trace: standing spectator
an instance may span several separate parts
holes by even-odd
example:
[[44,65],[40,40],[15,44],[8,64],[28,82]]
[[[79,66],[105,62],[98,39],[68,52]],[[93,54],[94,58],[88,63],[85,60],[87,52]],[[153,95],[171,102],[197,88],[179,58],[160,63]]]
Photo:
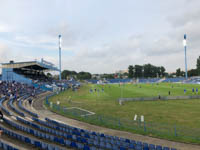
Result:
[[29,100],[29,105],[33,104],[32,103],[32,99],[30,97],[29,99],[28,102]]
[[0,109],[0,119],[3,120],[3,114]]
[[1,137],[1,136],[3,132],[3,130],[0,130],[0,139]]
[[160,93],[158,96],[159,101],[161,98]]
[[196,88],[196,94],[198,94],[198,88]]
[[170,93],[172,92],[168,91],[168,95],[172,94]]

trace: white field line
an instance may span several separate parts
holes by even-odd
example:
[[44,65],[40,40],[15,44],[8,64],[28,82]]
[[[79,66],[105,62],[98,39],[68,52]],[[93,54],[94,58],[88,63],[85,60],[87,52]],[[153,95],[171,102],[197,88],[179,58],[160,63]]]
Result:
[[96,113],[86,110],[87,109],[83,109],[78,107],[72,107],[68,108],[63,108],[66,109],[78,109],[83,111],[88,112],[88,114],[82,115],[80,116],[84,116],[93,115]]

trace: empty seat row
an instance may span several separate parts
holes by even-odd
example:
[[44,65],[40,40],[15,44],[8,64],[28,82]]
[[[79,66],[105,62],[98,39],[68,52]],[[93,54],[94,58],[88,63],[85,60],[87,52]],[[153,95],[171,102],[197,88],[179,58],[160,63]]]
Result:
[[[57,143],[64,144],[71,142],[71,144],[66,145],[68,146],[75,147],[79,147],[81,146],[86,148],[87,146],[90,150],[90,147],[93,146],[93,148],[98,147],[96,148],[109,149],[116,149],[114,150],[123,149],[137,149],[141,148],[142,149],[146,147],[142,145],[139,145],[140,143],[137,144],[136,142],[135,144],[131,143],[132,144],[126,143],[127,144],[120,142],[112,144],[108,142],[104,141],[99,141],[95,139],[87,139],[76,135],[71,132],[73,134],[67,134],[63,132],[59,132],[54,130],[55,129],[51,129],[43,127],[37,125],[33,125],[33,123],[25,120],[21,118],[18,117],[17,120],[19,120],[27,124],[44,131],[52,134],[57,136],[48,135],[47,133],[45,136],[44,132],[42,135],[40,132],[36,131],[34,131],[34,135],[37,136],[42,136],[42,138],[46,138]],[[58,138],[58,136],[64,137],[62,138]],[[66,141],[68,142],[65,142]],[[148,146],[147,147],[148,149]]]
[[[66,146],[74,148],[79,148],[80,150],[81,146],[84,150],[88,150],[89,146],[72,140],[73,139],[67,139],[69,140],[62,138],[60,138],[56,136],[41,132],[42,131],[35,130],[18,124],[7,119],[4,119],[4,123],[5,122],[13,127],[15,127],[17,129],[27,133],[31,134],[36,137],[39,138],[47,140],[51,142],[53,142],[59,144],[63,146]],[[73,136],[66,135],[66,137],[70,138]],[[37,147],[39,147],[38,145]]]
[[7,110],[3,105],[3,103],[6,99],[6,97],[4,97],[0,99],[0,107],[3,112],[10,116],[13,114]]
[[27,98],[28,97],[24,98],[21,98],[18,103],[18,107],[32,116],[38,118],[38,115],[37,114],[32,112],[33,111],[30,111],[23,107],[22,102],[23,100]]
[[[89,148],[87,139],[79,136],[74,135],[71,133],[68,134],[64,132],[57,131],[53,129],[38,125],[31,122],[23,119],[19,117],[16,117],[18,121],[20,121],[26,124],[43,131],[51,134],[51,135],[39,132],[39,131],[36,130],[35,129],[33,134],[36,136],[42,136],[42,138],[45,138],[52,141],[60,144],[69,146],[74,147],[81,148],[79,147],[85,148],[83,149]],[[90,142],[90,145],[94,143],[92,142]],[[56,136],[53,136],[54,135]]]
[[[96,139],[93,141],[95,141],[94,145],[99,146],[101,146],[97,144],[104,144],[100,142],[111,143],[109,144],[113,145],[121,146],[121,149],[126,148],[139,149],[143,148],[150,149],[148,145],[147,143],[143,143],[140,141],[136,141],[123,138],[115,137],[107,135],[101,133],[91,132],[86,130],[80,129],[73,127],[70,126],[56,121],[48,118],[45,119],[49,122],[55,123],[53,124],[57,125],[56,129],[59,129],[63,131],[68,131],[66,129],[73,129],[72,133],[77,135],[81,135],[85,137],[86,137],[87,134],[87,138],[94,139]],[[163,147],[159,145],[155,146],[156,145],[150,144],[149,145],[154,145],[151,148],[153,150],[155,149],[158,150],[170,149],[169,147]],[[173,148],[172,147],[171,150],[176,150]],[[65,129],[64,128],[62,127],[65,127]],[[76,132],[73,131],[75,130]]]
[[23,117],[25,117],[24,113],[20,111],[17,109],[16,108],[13,104],[13,103],[15,99],[13,98],[11,98],[8,103],[9,107],[18,114]]
[[[46,121],[54,123],[56,126],[57,124],[57,129],[62,129],[64,131],[63,127],[73,129],[77,131],[76,133],[81,132],[77,135],[83,135],[80,133],[85,133],[85,135],[88,134],[87,138],[94,138],[96,142],[96,146],[100,146],[98,144],[98,140],[100,145],[100,142],[104,141],[105,143],[109,143],[120,146],[120,149],[126,148],[137,149],[142,149],[159,150],[176,150],[175,148],[163,147],[159,145],[156,145],[156,146],[153,144],[143,143],[140,141],[136,141],[123,138],[115,137],[107,135],[101,133],[91,132],[86,130],[80,129],[73,127],[70,126],[56,121],[48,118],[46,118]],[[73,131],[72,133],[74,133]]]
[[[33,145],[34,147],[46,150],[60,150],[62,149],[57,146],[54,146],[54,145],[43,142],[39,140],[33,139],[29,137],[19,134],[15,132],[11,131],[8,129],[4,127],[3,128],[0,124],[0,130],[3,130],[3,133],[9,135],[7,136],[11,136],[11,137],[16,139],[22,142]],[[7,149],[5,150],[9,150],[11,149]]]
[[18,150],[18,148],[16,148],[0,140],[0,149],[7,150]]

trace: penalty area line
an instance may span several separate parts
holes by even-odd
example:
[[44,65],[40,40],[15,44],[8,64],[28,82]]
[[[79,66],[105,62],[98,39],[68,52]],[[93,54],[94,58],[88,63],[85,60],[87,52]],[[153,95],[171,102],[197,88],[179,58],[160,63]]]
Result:
[[78,109],[83,111],[88,112],[88,114],[82,115],[81,114],[82,117],[91,115],[95,115],[95,113],[85,109],[83,109],[79,107],[72,107],[68,108],[64,108],[69,110],[70,109]]

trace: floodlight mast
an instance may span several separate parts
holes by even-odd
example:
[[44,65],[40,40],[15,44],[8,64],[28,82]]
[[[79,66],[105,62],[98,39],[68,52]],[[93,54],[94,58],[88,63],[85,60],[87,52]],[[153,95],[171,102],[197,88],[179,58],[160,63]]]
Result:
[[187,79],[188,78],[187,69],[187,60],[186,47],[187,47],[186,40],[186,34],[184,34],[184,38],[183,43],[185,55],[185,78]]
[[59,79],[61,82],[61,35],[59,35]]

